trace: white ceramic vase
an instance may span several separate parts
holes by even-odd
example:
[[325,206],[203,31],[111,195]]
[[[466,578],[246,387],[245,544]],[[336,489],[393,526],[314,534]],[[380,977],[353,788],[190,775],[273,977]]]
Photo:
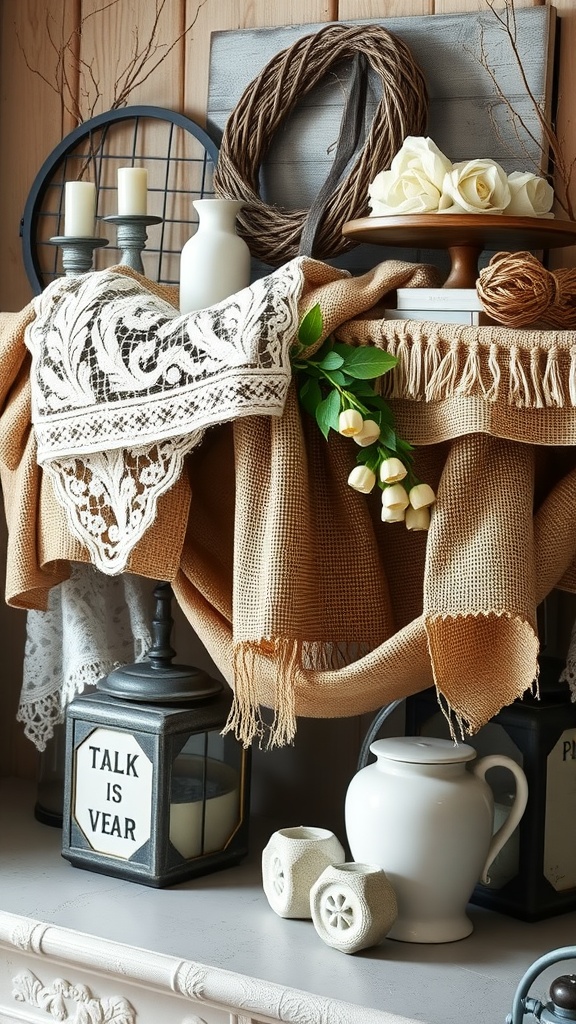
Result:
[[335,835],[327,829],[307,826],[298,826],[280,829],[272,835],[262,854],[262,875],[264,892],[272,909],[281,917],[310,919],[310,889],[327,866],[345,862],[345,850]]
[[236,200],[220,199],[201,199],[192,202],[199,215],[198,231],[183,245],[180,262],[179,308],[181,313],[190,313],[218,303],[250,284],[251,262],[250,251],[247,244],[236,232],[236,218],[244,203]]
[[343,952],[351,954],[380,943],[390,930],[397,916],[397,902],[393,888],[385,872],[378,866],[353,862],[327,866],[312,888],[310,894],[310,904],[312,919],[316,932],[326,944]]
[[[528,793],[525,775],[517,763],[506,756],[490,755],[474,763],[476,752],[473,747],[443,739],[419,737],[398,737],[374,741],[370,749],[378,760],[360,770],[350,783],[345,799],[345,815],[347,836],[354,860],[377,864],[384,869],[396,893],[399,914],[389,933],[390,938],[421,943],[439,943],[462,939],[473,931],[473,926],[465,911],[475,885],[481,879],[486,882],[490,865],[519,822],[525,809]],[[492,792],[485,779],[486,771],[495,766],[508,768],[515,778],[515,797],[507,819],[493,836],[494,804]]]

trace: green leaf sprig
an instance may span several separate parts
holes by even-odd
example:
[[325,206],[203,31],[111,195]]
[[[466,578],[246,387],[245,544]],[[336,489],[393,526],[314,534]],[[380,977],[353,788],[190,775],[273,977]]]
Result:
[[[326,440],[331,430],[353,437],[360,449],[356,457],[357,467],[350,475],[348,482],[356,489],[368,494],[376,482],[383,492],[383,519],[390,521],[404,520],[410,529],[427,529],[429,522],[429,507],[435,499],[433,490],[416,479],[413,466],[413,447],[396,433],[393,414],[385,399],[376,391],[373,382],[396,366],[398,358],[373,346],[352,346],[328,337],[312,357],[304,357],[303,353],[319,341],[323,333],[323,320],[320,305],[315,305],[304,317],[299,327],[298,338],[291,351],[291,363],[298,380],[298,392],[301,405],[314,419]],[[397,511],[391,513],[390,505]]]

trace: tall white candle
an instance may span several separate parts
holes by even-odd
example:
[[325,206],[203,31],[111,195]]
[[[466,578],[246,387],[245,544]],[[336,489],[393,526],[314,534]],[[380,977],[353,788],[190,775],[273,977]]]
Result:
[[96,188],[94,183],[81,181],[69,181],[65,183],[64,235],[70,237],[93,237],[95,228]]
[[147,216],[147,170],[143,168],[130,167],[118,169],[118,215],[134,215]]

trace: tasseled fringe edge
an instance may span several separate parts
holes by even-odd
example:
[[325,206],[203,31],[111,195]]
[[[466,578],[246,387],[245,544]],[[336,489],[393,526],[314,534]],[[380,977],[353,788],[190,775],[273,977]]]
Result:
[[373,645],[361,641],[349,642],[303,641],[301,655],[303,669],[314,671],[327,671],[339,669],[351,664],[368,654],[373,649]]
[[[231,731],[246,748],[257,740],[259,746],[269,749],[292,744],[296,731],[296,722],[294,688],[294,675],[301,658],[300,645],[297,641],[277,639],[273,641],[266,641],[265,648],[256,642],[247,641],[234,645],[233,662],[234,677],[232,706],[222,735]],[[257,683],[256,658],[265,654],[275,662],[276,682],[274,716],[272,723],[267,725],[262,715]],[[268,741],[264,744],[266,733]]]
[[[468,742],[473,732],[468,721],[463,715],[458,714],[450,705],[444,694],[435,686],[436,692],[439,707],[446,721],[450,732],[450,736],[454,743]],[[539,700],[540,694],[538,680],[535,680],[532,685],[532,696]],[[576,702],[576,694],[571,699]]]
[[559,408],[576,406],[576,344],[568,351],[557,346],[524,348],[519,346],[503,347],[495,341],[483,345],[475,339],[469,344],[456,337],[449,342],[435,336],[417,337],[407,332],[399,336],[386,339],[386,350],[399,359],[396,367],[381,378],[382,395],[387,398],[439,401],[455,396],[476,396],[492,403],[506,397],[509,404],[521,408]]
[[[436,682],[435,687],[439,707],[447,723],[450,733],[451,738],[455,743],[466,742],[473,733],[470,723],[465,717],[454,710],[445,695],[441,692]],[[532,697],[538,701],[540,698],[540,694],[539,675],[537,674],[526,692],[531,692]],[[572,699],[576,702],[576,694]]]
[[[295,676],[297,668],[320,671],[340,668],[367,654],[371,649],[370,645],[358,642],[342,643],[300,641],[277,638],[260,642],[248,641],[235,644],[233,652],[233,665],[234,677],[232,706],[222,734],[232,732],[246,748],[256,741],[259,747],[269,749],[292,744],[296,733]],[[275,686],[272,724],[267,724],[262,714],[260,692],[257,681],[256,659],[264,656],[274,662]]]

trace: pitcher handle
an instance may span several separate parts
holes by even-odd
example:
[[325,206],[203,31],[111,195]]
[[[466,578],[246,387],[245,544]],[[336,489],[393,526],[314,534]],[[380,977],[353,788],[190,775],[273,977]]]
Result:
[[473,773],[484,780],[487,772],[493,767],[505,767],[514,775],[516,784],[514,801],[506,818],[501,826],[493,836],[488,851],[487,857],[481,875],[481,882],[486,885],[490,882],[488,871],[495,858],[509,838],[523,816],[528,798],[528,786],[525,774],[521,767],[510,757],[495,754],[483,757],[472,766]]

